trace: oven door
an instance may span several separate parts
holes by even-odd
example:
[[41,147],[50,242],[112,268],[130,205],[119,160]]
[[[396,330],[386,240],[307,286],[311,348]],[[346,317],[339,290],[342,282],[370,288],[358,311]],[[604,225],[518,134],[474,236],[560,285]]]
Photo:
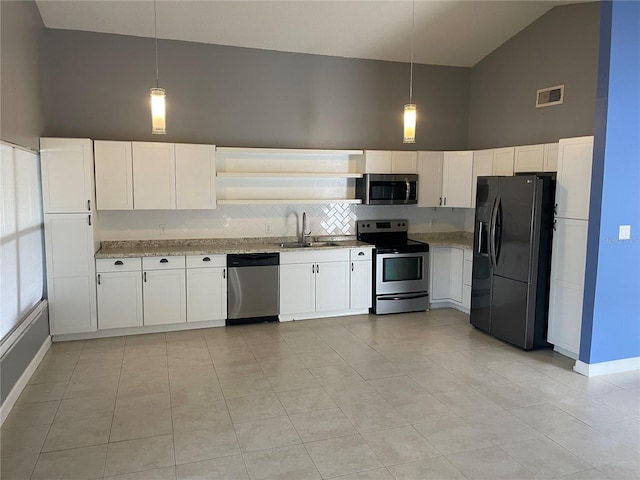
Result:
[[429,288],[429,263],[429,252],[417,252],[415,253],[380,253],[376,254],[375,273],[376,278],[375,293],[376,296],[382,295],[424,292],[428,292]]

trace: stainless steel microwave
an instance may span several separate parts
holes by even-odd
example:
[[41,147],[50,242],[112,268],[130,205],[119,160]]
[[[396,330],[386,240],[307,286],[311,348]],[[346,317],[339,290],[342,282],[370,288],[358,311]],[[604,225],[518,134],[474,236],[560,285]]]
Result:
[[373,205],[401,205],[416,204],[418,197],[418,175],[414,174],[364,174],[362,179],[356,179],[356,197],[362,200],[362,204]]

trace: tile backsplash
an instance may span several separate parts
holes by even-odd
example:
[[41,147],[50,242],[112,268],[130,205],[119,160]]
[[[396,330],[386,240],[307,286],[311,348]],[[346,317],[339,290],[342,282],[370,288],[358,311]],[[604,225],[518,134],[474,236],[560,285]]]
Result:
[[276,204],[272,205],[221,205],[215,210],[195,210],[103,211],[99,212],[101,240],[112,240],[206,238],[276,237],[297,236],[300,231],[303,211],[307,213],[307,224],[312,236],[333,235],[356,235],[355,221],[361,219],[406,218],[409,222],[411,232],[473,231],[473,209],[435,208],[420,208],[413,206],[374,206],[339,204],[320,204],[290,205]]

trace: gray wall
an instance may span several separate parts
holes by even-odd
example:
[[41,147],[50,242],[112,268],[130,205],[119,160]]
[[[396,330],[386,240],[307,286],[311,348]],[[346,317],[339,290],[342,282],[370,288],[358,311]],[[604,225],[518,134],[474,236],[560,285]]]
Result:
[[0,5],[0,100],[0,138],[5,141],[39,150],[39,138],[43,122],[42,105],[40,98],[38,65],[39,61],[39,35],[45,29],[38,10],[33,1],[9,1],[1,0]]
[[154,39],[73,31],[47,30],[43,36],[43,95],[46,117],[45,136],[79,136],[100,139],[125,139],[206,143],[228,146],[309,148],[464,149],[467,145],[470,70],[465,68],[418,65],[414,72],[414,100],[419,109],[416,146],[402,145],[402,108],[408,100],[409,64],[288,53],[165,40],[159,41],[160,85],[167,90],[167,136],[161,137],[150,134],[149,88],[155,85]]
[[[473,149],[552,142],[565,137],[592,135],[594,131],[595,101],[598,59],[599,21],[600,2],[593,2],[556,7],[501,46],[471,69],[471,94],[469,124],[469,148]],[[565,104],[536,109],[535,103],[537,89],[565,84]]]

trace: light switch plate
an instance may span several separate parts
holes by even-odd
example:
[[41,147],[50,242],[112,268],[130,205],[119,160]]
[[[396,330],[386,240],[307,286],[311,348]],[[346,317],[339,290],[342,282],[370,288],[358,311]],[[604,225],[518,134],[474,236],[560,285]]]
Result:
[[630,238],[630,225],[620,225],[619,228],[619,240],[629,240]]

